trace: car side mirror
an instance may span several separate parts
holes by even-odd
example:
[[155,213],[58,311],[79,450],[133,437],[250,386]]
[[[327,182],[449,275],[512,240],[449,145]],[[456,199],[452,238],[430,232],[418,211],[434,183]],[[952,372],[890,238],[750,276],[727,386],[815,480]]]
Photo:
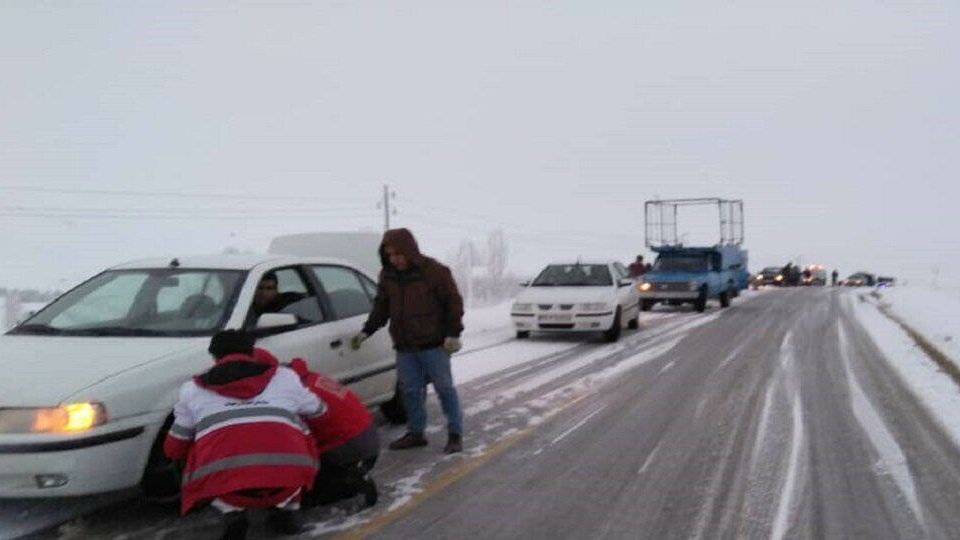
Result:
[[257,319],[256,330],[291,328],[295,327],[300,323],[295,315],[287,313],[264,313]]
[[633,286],[635,284],[634,280],[625,278],[624,278],[619,281],[619,286],[620,288]]

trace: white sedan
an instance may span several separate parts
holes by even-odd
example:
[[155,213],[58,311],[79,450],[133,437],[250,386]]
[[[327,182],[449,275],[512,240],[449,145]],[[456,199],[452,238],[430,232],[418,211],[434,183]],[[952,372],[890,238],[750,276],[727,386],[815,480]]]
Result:
[[519,339],[527,338],[532,331],[543,332],[602,332],[606,341],[615,343],[619,338],[623,327],[638,328],[639,307],[639,294],[634,282],[621,262],[585,262],[550,264],[516,298],[510,313]]
[[[392,421],[404,421],[404,412],[396,396],[395,360],[387,332],[377,333],[357,352],[348,347],[350,336],[359,331],[370,309],[377,284],[363,271],[344,261],[313,257],[220,255],[207,257],[139,261],[108,269],[78,286],[0,338],[0,360],[4,365],[4,377],[0,379],[0,497],[49,497],[97,493],[141,485],[150,496],[174,497],[179,487],[176,471],[163,456],[161,447],[181,383],[213,365],[207,347],[211,336],[220,329],[248,329],[258,336],[258,345],[272,351],[282,362],[301,356],[312,368],[331,375],[348,384],[369,405],[380,404]],[[277,279],[276,299],[266,309],[252,309],[260,278],[269,273]]]

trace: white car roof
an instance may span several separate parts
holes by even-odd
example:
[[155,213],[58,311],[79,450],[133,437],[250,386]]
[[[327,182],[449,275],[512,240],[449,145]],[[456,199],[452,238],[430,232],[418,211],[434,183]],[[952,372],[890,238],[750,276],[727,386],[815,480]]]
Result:
[[340,259],[324,257],[313,257],[267,254],[218,254],[216,255],[191,255],[179,257],[152,258],[131,261],[109,268],[113,270],[119,270],[153,268],[168,268],[174,258],[179,262],[178,268],[187,269],[191,268],[202,269],[249,270],[266,262],[278,266],[300,264],[337,264],[355,267],[355,265]]
[[549,264],[552,265],[574,265],[578,264],[583,265],[611,265],[616,263],[619,261],[609,260],[589,260],[588,260],[570,261],[571,260],[555,261]]

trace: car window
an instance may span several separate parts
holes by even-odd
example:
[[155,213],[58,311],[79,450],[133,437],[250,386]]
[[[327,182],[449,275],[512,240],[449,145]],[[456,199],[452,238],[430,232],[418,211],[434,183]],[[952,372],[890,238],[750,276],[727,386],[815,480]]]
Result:
[[22,325],[21,333],[37,332],[92,336],[208,335],[217,329],[223,321],[243,279],[243,272],[222,270],[200,270],[167,268],[104,272],[67,293]]
[[376,282],[375,282],[364,275],[358,273],[361,282],[363,286],[371,300],[375,299],[377,291],[377,286]]
[[264,313],[285,313],[295,315],[300,323],[314,323],[323,322],[326,318],[315,293],[297,269],[288,267],[270,271],[277,278],[277,295],[275,300],[258,312],[256,305],[252,306],[246,322],[247,327],[254,327],[259,316]]
[[336,266],[313,266],[312,270],[321,284],[337,317],[342,318],[347,318],[369,313],[372,308],[372,303],[368,292],[364,287],[356,273],[348,268]]
[[629,273],[625,267],[620,263],[614,263],[614,267],[616,271],[619,275],[619,279],[630,278]]
[[324,318],[318,299],[312,292],[301,274],[294,267],[275,271],[278,281],[278,293],[283,305],[279,312],[294,314],[301,322],[322,322]]
[[531,284],[535,287],[564,286],[613,286],[612,276],[607,265],[572,264],[574,265],[551,265],[545,268]]
[[708,270],[708,262],[706,256],[660,256],[657,260],[654,267],[654,271],[665,272],[702,272]]
[[103,321],[122,321],[130,311],[138,293],[149,276],[145,273],[113,274],[105,277],[105,279],[80,301],[71,305],[45,323],[58,328],[68,328],[83,327]]
[[176,279],[168,282],[166,286],[159,290],[156,297],[157,311],[161,313],[169,312],[180,309],[184,302],[190,297],[196,295],[206,296],[215,305],[220,304],[224,299],[224,290],[222,285],[215,275],[208,272],[184,272],[177,274]]

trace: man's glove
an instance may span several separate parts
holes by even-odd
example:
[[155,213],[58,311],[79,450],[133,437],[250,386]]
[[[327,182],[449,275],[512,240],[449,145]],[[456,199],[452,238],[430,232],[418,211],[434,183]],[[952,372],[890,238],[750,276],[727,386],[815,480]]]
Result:
[[363,341],[365,341],[369,337],[365,332],[360,332],[352,337],[350,340],[351,349],[355,350],[359,350]]
[[461,340],[457,337],[447,337],[444,342],[443,347],[448,353],[452,354],[457,352],[462,349],[462,344]]

